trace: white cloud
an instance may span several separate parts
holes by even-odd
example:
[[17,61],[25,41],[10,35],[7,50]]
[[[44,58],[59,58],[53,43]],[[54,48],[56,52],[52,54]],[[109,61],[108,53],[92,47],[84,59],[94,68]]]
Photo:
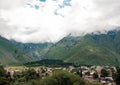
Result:
[[[0,35],[4,36],[9,39],[14,39],[18,41],[25,42],[55,42],[61,39],[71,33],[75,35],[79,35],[84,33],[84,34],[93,32],[98,31],[104,32],[105,30],[109,30],[114,26],[119,26],[120,24],[119,20],[120,18],[120,13],[119,11],[120,5],[118,0],[71,0],[71,2],[70,2],[72,6],[65,6],[61,8],[59,8],[59,5],[63,6],[62,2],[65,0],[57,0],[57,4],[55,1],[51,0],[46,0],[46,2],[44,3],[39,1],[33,0],[32,0],[29,2],[28,2],[29,0],[13,0],[11,4],[7,4],[10,3],[10,0],[1,0],[0,12],[0,31],[1,29]],[[40,7],[39,9],[35,9],[34,5],[36,5]],[[31,5],[31,6],[24,5],[28,3]],[[57,13],[57,15],[54,14]]]

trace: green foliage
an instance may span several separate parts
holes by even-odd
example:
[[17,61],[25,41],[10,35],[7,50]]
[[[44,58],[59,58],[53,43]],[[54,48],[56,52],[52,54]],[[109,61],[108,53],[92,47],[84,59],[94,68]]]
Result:
[[33,57],[31,58],[35,58],[33,59],[38,60],[39,58],[39,60],[44,57],[46,53],[47,53],[49,49],[53,44],[51,43],[22,43],[14,41],[12,41],[13,44],[24,51],[25,53],[31,56]]
[[20,82],[16,82],[10,84],[12,85],[39,85],[39,81],[38,83],[39,80],[31,80],[31,81],[22,83]]
[[120,67],[116,67],[116,71],[117,70],[115,74],[113,74],[113,78],[116,84],[116,85],[120,85]]
[[110,72],[105,69],[102,69],[101,72],[101,77],[108,77],[109,73]]
[[1,77],[5,76],[6,72],[4,69],[4,68],[0,63],[0,77]]
[[52,59],[45,59],[41,60],[32,62],[25,63],[24,65],[29,66],[44,66],[42,65],[47,66],[51,67],[49,66],[55,67],[53,66],[57,67],[56,66],[60,67],[58,66],[62,67],[60,66],[64,67],[74,65],[72,63],[68,63],[61,61],[63,60],[58,60],[54,59],[56,60]]
[[10,85],[10,84],[9,80],[5,77],[0,77],[0,85]]
[[23,73],[25,75],[25,79],[28,81],[36,79],[40,78],[39,77],[39,76],[34,69],[30,69],[26,71]]
[[101,85],[101,84],[97,82],[89,83],[91,82],[86,82],[86,85]]
[[90,72],[89,71],[84,74],[90,76]]
[[[1,37],[0,38],[0,62],[2,62],[4,64],[21,64],[24,62],[30,61],[32,60],[31,58],[27,56],[16,47],[17,46],[20,48],[26,53],[37,59],[55,59],[62,60],[66,62],[73,63],[77,63],[85,65],[114,65],[119,66],[120,64],[120,42],[120,31],[114,30],[112,30],[105,34],[88,34],[82,37],[78,37],[68,36],[64,38],[58,42],[54,44],[49,43],[45,43],[43,44],[39,43],[35,44],[29,43],[24,44],[15,42],[13,40],[13,45],[7,40]],[[16,46],[14,46],[15,44]]]
[[85,85],[85,81],[80,78],[80,77],[66,71],[57,71],[52,75],[54,76],[48,77],[40,82],[40,85]]
[[[23,72],[21,77],[20,75],[19,78],[13,83],[10,84],[13,85],[100,85],[97,83],[91,83],[82,79],[78,76],[74,74],[67,71],[58,70],[54,72],[52,76],[48,76],[44,77],[45,78],[40,80],[40,78],[36,78],[35,76],[36,76],[35,72],[33,70],[29,70],[28,72],[27,70],[24,74]],[[28,81],[25,80],[28,79]],[[27,74],[25,73],[27,72]]]
[[28,82],[32,80],[36,80],[40,77],[39,76],[34,69],[28,69],[28,70],[21,72],[23,73],[19,72],[14,74],[15,81],[22,83]]
[[97,79],[98,77],[98,73],[94,73],[93,76],[94,79]]
[[29,61],[30,61],[34,60],[29,56],[24,53],[19,49],[15,46],[9,41],[6,39],[2,37],[0,37],[0,62],[4,65],[19,65]]
[[9,79],[7,77],[6,72],[3,67],[4,66],[0,65],[0,85],[9,85],[10,83]]
[[82,78],[83,76],[81,68],[79,72],[79,70],[75,72],[77,73],[76,74]]
[[47,52],[47,57],[50,59],[58,59],[66,61],[64,62],[69,62],[82,64],[87,65],[116,65],[116,66],[120,65],[120,43],[119,45],[120,39],[120,31],[116,31],[112,30],[114,31],[110,31],[106,34],[98,34],[100,35],[94,34],[88,34],[82,37],[76,37],[68,36],[64,38],[60,41],[55,44],[55,45],[50,48],[49,52]]

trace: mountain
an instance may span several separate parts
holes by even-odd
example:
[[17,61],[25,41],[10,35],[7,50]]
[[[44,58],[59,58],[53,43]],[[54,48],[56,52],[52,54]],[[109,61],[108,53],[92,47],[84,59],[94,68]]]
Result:
[[52,59],[63,60],[64,62],[73,63],[88,65],[120,65],[120,31],[118,30],[111,30],[113,31],[109,31],[104,34],[98,32],[98,33],[87,34],[83,36],[77,36],[77,37],[69,35],[69,36],[63,38],[63,39],[56,43],[55,44],[51,43],[22,43],[13,41],[9,41],[14,45],[18,47],[18,48],[22,50],[27,54],[31,56],[36,60],[47,59]]
[[37,60],[41,60],[48,51],[49,49],[53,44],[51,43],[23,43],[17,42],[13,40],[12,41],[11,40],[12,44],[16,46],[22,50],[27,54],[31,56],[32,56],[33,59]]
[[2,63],[4,65],[20,65],[24,63],[29,62],[33,60],[30,56],[27,55],[22,51],[15,46],[8,40],[0,36],[0,63]]
[[47,59],[58,59],[66,61],[64,62],[69,62],[82,64],[89,65],[120,65],[120,31],[116,30],[111,30],[113,31],[110,31],[105,34],[100,34],[102,33],[96,34],[88,34],[84,36],[80,37],[78,37],[68,36],[64,38],[51,47],[47,54],[46,55]]

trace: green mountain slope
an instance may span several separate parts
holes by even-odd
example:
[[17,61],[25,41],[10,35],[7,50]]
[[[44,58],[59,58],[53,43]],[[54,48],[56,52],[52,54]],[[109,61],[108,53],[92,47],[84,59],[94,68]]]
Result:
[[49,49],[53,44],[51,43],[22,43],[14,41],[11,41],[13,45],[17,46],[19,48],[25,52],[27,54],[31,56],[32,56],[33,59],[37,60],[41,60],[48,51]]
[[66,62],[70,62],[82,64],[95,65],[119,65],[120,63],[120,31],[112,30],[114,31],[110,31],[106,34],[98,34],[100,35],[94,34],[88,34],[82,37],[74,37],[70,36],[66,37],[60,41],[50,48],[50,49],[46,56],[49,59],[60,59],[65,61]]
[[32,61],[33,59],[29,56],[28,56],[16,47],[12,44],[6,39],[2,37],[0,37],[0,63],[2,63],[4,65],[18,65],[22,64],[26,62]]

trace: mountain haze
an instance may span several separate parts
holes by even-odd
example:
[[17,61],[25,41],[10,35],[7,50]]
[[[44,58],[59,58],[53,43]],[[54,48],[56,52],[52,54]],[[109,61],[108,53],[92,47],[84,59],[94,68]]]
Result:
[[65,37],[61,40],[59,42],[52,44],[54,43],[35,43],[37,44],[29,43],[21,43],[13,41],[11,41],[13,45],[17,46],[18,48],[22,50],[28,55],[32,56],[35,60],[48,59],[54,59],[63,60],[65,62],[75,63],[89,65],[120,65],[120,31],[116,29],[117,30],[112,30],[105,33],[107,34],[103,34],[99,32],[95,34],[96,33],[88,34],[87,34],[83,36],[72,36],[70,35]]

